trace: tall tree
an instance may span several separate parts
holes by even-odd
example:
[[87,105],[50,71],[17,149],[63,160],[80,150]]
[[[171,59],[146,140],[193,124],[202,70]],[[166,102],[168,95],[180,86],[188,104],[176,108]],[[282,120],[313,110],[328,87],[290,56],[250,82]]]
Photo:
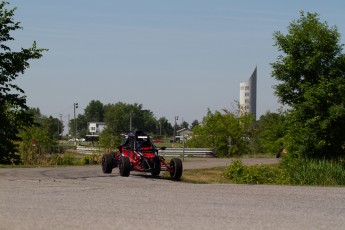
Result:
[[136,103],[132,104],[128,104],[121,102],[114,104],[109,104],[105,106],[105,118],[106,126],[118,132],[123,132],[131,130],[131,131],[136,129],[151,133],[156,131],[157,127],[157,122],[153,114],[150,110],[144,110],[142,105]]
[[213,113],[209,110],[207,114],[203,119],[201,124],[194,127],[193,132],[192,139],[187,142],[188,147],[201,147],[214,148],[219,156],[230,156],[243,154],[251,152],[250,141],[252,137],[252,133],[254,118],[252,114],[249,114],[238,117],[235,114],[228,111],[223,111],[226,113],[224,114],[218,111]]
[[189,127],[189,126],[188,122],[184,121],[180,124],[180,127],[181,129],[184,128],[188,129]]
[[284,145],[284,141],[283,139],[286,134],[285,115],[281,110],[279,113],[266,112],[266,114],[262,115],[258,121],[256,122],[256,126],[258,130],[258,137],[260,145],[262,152],[276,153],[279,151],[281,151]]
[[272,64],[273,69],[272,76],[282,83],[275,86],[275,93],[283,104],[289,105],[291,109],[287,116],[288,128],[288,132],[286,137],[288,150],[295,153],[299,156],[315,157],[316,158],[345,156],[345,136],[342,134],[345,129],[345,57],[342,53],[343,44],[340,44],[340,35],[337,30],[337,27],[329,27],[327,22],[320,22],[318,14],[301,12],[300,19],[292,21],[288,27],[288,33],[285,35],[278,31],[274,33],[275,45],[283,54],[279,55],[277,61]]
[[35,125],[40,126],[44,129],[46,129],[49,136],[54,140],[59,139],[59,136],[61,136],[63,132],[64,128],[64,126],[62,122],[57,118],[53,118],[52,116],[47,117],[47,116],[42,115],[39,108],[29,108],[27,111],[27,113],[32,115]]
[[87,121],[88,122],[103,122],[104,120],[104,105],[98,100],[92,100],[85,109],[84,112],[86,114],[84,114]]
[[72,119],[69,121],[70,133],[73,137],[77,136],[77,138],[85,137],[85,134],[86,136],[88,130],[87,129],[87,123],[86,116],[83,114],[77,114],[79,115],[75,118],[77,119]]
[[155,132],[157,128],[157,122],[150,110],[144,110],[142,105],[137,103],[131,104],[127,104],[122,102],[118,102],[115,104],[109,104],[104,106],[106,128],[100,136],[100,141],[103,146],[108,147],[112,147],[118,143],[118,139],[113,139],[120,136],[119,134],[124,132],[136,130],[141,130],[146,132],[151,133]]
[[195,119],[192,123],[191,125],[191,129],[192,129],[197,126],[199,125],[199,121]]
[[34,59],[39,59],[45,49],[38,49],[36,46],[36,42],[34,42],[31,48],[23,48],[19,51],[12,51],[7,42],[14,40],[10,33],[22,28],[19,22],[15,22],[13,17],[16,8],[10,9],[6,9],[6,5],[10,3],[1,0],[0,7],[0,141],[0,163],[10,163],[18,159],[19,159],[15,153],[17,152],[17,145],[13,142],[19,139],[17,135],[20,129],[32,123],[32,116],[24,111],[28,109],[26,102],[26,97],[23,90],[12,82],[29,67],[29,60]]
[[174,131],[173,127],[166,117],[162,117],[158,119],[159,127],[159,134],[164,135],[173,135],[173,129]]

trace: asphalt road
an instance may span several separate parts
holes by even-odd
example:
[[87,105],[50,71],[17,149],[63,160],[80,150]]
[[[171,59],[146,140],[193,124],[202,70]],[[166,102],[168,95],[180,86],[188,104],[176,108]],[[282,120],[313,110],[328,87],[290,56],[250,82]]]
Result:
[[[314,187],[222,184],[221,185],[189,184],[133,173],[128,178],[120,177],[117,170],[109,175],[103,175],[100,166],[86,166],[82,167],[30,168],[0,169],[0,229],[126,229],[345,229],[345,188],[337,187]],[[185,168],[205,167],[209,165],[227,165],[231,162],[227,159],[210,161],[201,159],[184,162]],[[273,163],[277,159],[255,160],[247,159],[247,164]]]

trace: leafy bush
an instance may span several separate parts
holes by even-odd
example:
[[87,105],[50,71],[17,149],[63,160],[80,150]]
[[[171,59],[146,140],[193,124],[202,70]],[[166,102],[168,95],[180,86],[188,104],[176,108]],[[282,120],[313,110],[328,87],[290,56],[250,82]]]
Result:
[[243,165],[241,161],[235,159],[230,165],[227,170],[225,174],[233,181],[237,183],[256,184],[289,184],[289,178],[284,169],[280,167],[276,166],[267,165],[247,166]]
[[239,116],[229,111],[223,111],[224,113],[217,111],[213,114],[209,109],[206,117],[204,117],[202,123],[194,128],[193,129],[193,134],[191,139],[187,141],[187,147],[206,148],[214,148],[218,156],[226,156],[226,157],[238,155],[248,154],[252,152],[251,144],[254,134],[254,128],[253,124],[254,118],[252,114],[250,114]]

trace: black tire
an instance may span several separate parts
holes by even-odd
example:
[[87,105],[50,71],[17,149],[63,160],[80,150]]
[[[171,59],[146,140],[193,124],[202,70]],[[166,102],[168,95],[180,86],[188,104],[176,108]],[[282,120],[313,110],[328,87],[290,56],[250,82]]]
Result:
[[111,154],[104,154],[102,157],[102,163],[101,161],[102,167],[102,169],[103,173],[110,174],[112,172],[113,166],[113,160]]
[[281,152],[277,152],[276,154],[276,158],[280,158],[281,154]]
[[122,156],[119,163],[119,167],[120,175],[124,177],[128,177],[130,173],[130,161],[128,157]]
[[158,176],[160,174],[161,168],[161,163],[159,157],[155,157],[153,161],[153,165],[151,173],[152,176]]
[[182,162],[181,159],[177,158],[173,158],[172,160],[171,158],[170,165],[171,170],[172,168],[172,172],[170,172],[170,174],[171,178],[175,180],[179,180],[181,178],[183,170]]

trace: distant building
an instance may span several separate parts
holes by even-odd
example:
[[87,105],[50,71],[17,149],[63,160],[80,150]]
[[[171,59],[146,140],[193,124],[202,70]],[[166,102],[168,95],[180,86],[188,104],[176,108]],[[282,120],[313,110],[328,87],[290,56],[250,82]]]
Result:
[[105,128],[106,127],[104,122],[89,122],[87,123],[88,127],[86,138],[89,139],[94,139],[94,138],[98,139],[99,135]]
[[240,111],[241,115],[243,114],[252,113],[256,121],[256,113],[257,83],[257,67],[256,67],[249,80],[244,82],[240,82]]
[[191,138],[190,137],[192,133],[193,132],[189,129],[187,128],[183,128],[181,129],[176,131],[175,141],[179,142],[184,139],[186,140],[187,138],[187,140]]

